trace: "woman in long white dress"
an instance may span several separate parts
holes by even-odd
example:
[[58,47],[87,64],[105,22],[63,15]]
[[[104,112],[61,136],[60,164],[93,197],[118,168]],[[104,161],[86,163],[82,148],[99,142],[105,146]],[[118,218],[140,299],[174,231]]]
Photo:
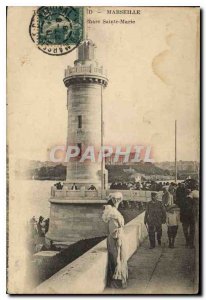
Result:
[[108,224],[109,234],[107,240],[107,245],[109,257],[108,268],[108,277],[107,284],[112,287],[119,288],[125,288],[127,285],[128,271],[126,253],[126,248],[123,229],[124,225],[124,218],[118,210],[119,203],[123,200],[122,194],[119,192],[109,194],[109,201],[105,207],[104,212],[102,217],[104,222]]

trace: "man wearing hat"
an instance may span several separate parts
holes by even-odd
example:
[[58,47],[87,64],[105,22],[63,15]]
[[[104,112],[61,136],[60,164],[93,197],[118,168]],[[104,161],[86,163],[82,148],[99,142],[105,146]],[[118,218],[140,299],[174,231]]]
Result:
[[161,245],[162,230],[162,226],[166,221],[166,212],[164,207],[161,202],[157,200],[157,193],[152,191],[151,196],[151,201],[149,202],[148,203],[146,208],[144,222],[147,227],[148,225],[148,229],[150,244],[150,249],[156,248],[155,247],[155,234],[156,232],[157,236],[158,245]]
[[180,220],[182,223],[183,230],[186,242],[186,248],[194,248],[195,226],[196,228],[197,214],[198,213],[195,201],[194,200],[192,197],[191,191],[192,190],[188,189],[186,191],[186,196],[183,200],[180,207]]

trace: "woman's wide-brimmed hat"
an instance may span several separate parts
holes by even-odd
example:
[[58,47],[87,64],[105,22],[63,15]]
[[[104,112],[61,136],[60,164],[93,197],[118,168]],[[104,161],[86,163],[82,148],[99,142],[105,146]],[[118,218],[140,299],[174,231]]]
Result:
[[123,196],[121,192],[113,192],[115,193],[110,193],[108,197],[108,200],[110,200],[114,203],[113,204],[119,203],[123,200]]

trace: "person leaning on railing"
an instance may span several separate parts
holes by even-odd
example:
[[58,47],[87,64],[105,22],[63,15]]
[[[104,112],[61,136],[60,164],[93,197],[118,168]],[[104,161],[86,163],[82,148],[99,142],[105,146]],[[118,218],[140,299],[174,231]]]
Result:
[[96,188],[93,184],[91,185],[90,186],[88,189],[89,190],[95,191],[96,189]]

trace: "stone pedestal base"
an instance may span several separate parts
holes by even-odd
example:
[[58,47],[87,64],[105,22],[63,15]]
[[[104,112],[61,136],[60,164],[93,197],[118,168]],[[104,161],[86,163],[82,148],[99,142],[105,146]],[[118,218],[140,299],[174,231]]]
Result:
[[47,234],[46,238],[55,242],[62,242],[70,244],[78,241],[84,239],[103,236],[107,235],[107,225],[102,221],[103,205],[107,202],[103,200],[72,200],[50,199],[51,206],[50,207],[50,217],[49,230]]
[[[98,180],[94,181],[90,178],[88,180],[82,179],[80,177],[81,172],[81,168],[79,171],[78,169],[79,175],[79,180],[78,178],[74,179],[73,177],[72,181],[69,176],[67,178],[65,183],[64,181],[64,186],[70,190],[71,190],[72,187],[74,183],[77,187],[78,191],[79,190],[83,187],[87,190],[91,185],[94,185],[97,190],[101,190],[101,184],[102,186],[101,178],[102,174],[100,170],[97,173],[97,179]],[[108,170],[104,169],[103,172],[103,190],[107,189],[108,187]],[[77,173],[77,171],[75,172]]]

